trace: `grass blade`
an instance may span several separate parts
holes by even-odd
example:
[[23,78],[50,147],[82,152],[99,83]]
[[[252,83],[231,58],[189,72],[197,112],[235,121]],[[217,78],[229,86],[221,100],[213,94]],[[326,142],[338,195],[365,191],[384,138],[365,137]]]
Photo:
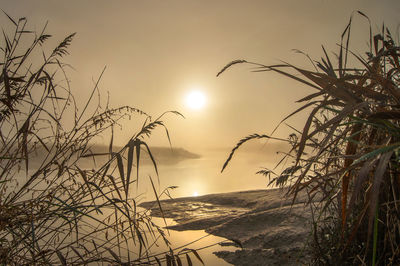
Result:
[[117,159],[117,164],[121,180],[123,184],[124,190],[128,189],[127,188],[124,174],[124,170],[122,157],[120,153],[114,153],[114,155]]
[[193,265],[189,255],[186,253],[185,256],[186,254],[186,258],[188,266],[192,266]]
[[[133,164],[133,153],[135,148],[135,144],[131,139],[128,144],[128,153],[127,170],[127,182],[126,197],[128,197],[129,186],[131,173],[132,168]],[[138,163],[136,167],[139,168],[139,164]]]
[[65,258],[59,250],[56,250],[56,253],[60,261],[63,266],[67,266],[67,262]]
[[[157,203],[163,219],[164,221],[165,226],[167,227],[167,225],[164,213],[157,193],[153,182],[151,176],[149,176],[149,180],[150,179],[154,194],[156,198]],[[169,231],[168,232],[169,234]]]

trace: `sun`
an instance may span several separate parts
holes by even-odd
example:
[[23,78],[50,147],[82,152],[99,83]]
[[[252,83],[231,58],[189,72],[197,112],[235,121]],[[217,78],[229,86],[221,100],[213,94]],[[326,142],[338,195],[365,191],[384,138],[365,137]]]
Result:
[[193,191],[193,196],[196,197],[199,195],[197,191],[195,191],[194,193]]
[[203,109],[206,103],[206,97],[204,93],[202,91],[198,90],[193,90],[188,93],[186,97],[186,105],[190,108],[196,110],[198,110]]

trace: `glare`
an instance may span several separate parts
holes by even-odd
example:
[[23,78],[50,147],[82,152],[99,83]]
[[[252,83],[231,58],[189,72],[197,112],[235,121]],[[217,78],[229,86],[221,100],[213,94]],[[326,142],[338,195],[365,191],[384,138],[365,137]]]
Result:
[[193,90],[195,91],[191,91],[186,97],[186,104],[189,108],[197,110],[201,109],[205,106],[206,100],[204,93],[198,90]]
[[199,195],[197,191],[196,190],[193,194],[194,197],[197,197]]

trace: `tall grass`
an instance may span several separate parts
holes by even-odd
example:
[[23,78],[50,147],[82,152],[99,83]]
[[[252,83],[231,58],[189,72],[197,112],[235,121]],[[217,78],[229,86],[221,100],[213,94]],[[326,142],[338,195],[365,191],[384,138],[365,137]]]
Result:
[[[166,112],[155,120],[141,110],[128,106],[113,108],[102,108],[95,99],[99,93],[98,85],[103,72],[91,92],[90,97],[80,110],[71,91],[66,73],[66,65],[62,61],[75,34],[69,35],[48,53],[42,46],[52,37],[43,30],[40,34],[27,30],[27,19],[14,20],[6,14],[11,25],[4,30],[1,48],[0,102],[0,265],[76,265],[94,263],[123,264],[127,265],[175,263],[183,257],[190,261],[189,253],[199,256],[196,252],[188,249],[178,252],[171,250],[155,255],[151,248],[164,241],[169,248],[169,242],[164,231],[152,221],[148,211],[137,209],[137,202],[141,199],[134,189],[141,182],[140,163],[141,152],[148,153],[154,165],[154,176],[158,176],[157,166],[147,142],[153,131],[158,128],[164,128],[169,139],[168,131],[163,121],[164,115],[168,113],[181,115],[177,112]],[[113,128],[132,116],[145,120],[139,131],[133,134],[127,144],[121,150],[114,150],[113,139]],[[104,134],[111,136],[108,152],[95,154],[91,149],[95,139]],[[89,157],[94,159],[99,156],[107,157],[106,163],[93,169],[84,169],[82,160]],[[154,192],[157,199],[169,189],[158,194],[150,177]]]
[[[285,118],[282,122],[306,108],[310,112],[302,130],[296,130],[286,141],[292,144],[292,149],[286,157],[293,161],[285,171],[271,180],[275,184],[289,187],[289,195],[294,199],[300,191],[306,191],[309,197],[309,204],[313,211],[312,263],[319,265],[400,265],[400,162],[399,158],[400,140],[400,46],[395,41],[388,28],[383,26],[381,32],[373,35],[369,18],[364,13],[357,11],[359,16],[369,21],[369,49],[364,56],[352,52],[349,47],[351,37],[352,17],[343,32],[337,54],[334,61],[323,48],[323,57],[318,61],[312,61],[313,66],[312,70],[299,68],[289,63],[284,63],[277,65],[267,65],[241,60],[233,61],[221,70],[219,75],[235,64],[249,64],[255,67],[255,72],[275,72],[313,88],[315,92],[297,101],[304,104]],[[255,138],[271,138],[271,136],[254,134],[240,141],[232,151],[224,166],[228,164],[234,152],[245,142]],[[266,170],[260,174],[270,175],[272,171]],[[355,66],[348,65],[350,61],[355,61]]]

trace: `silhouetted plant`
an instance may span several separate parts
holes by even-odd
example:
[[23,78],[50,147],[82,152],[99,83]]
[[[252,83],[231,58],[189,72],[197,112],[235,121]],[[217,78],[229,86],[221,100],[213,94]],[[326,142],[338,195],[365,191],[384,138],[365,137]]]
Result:
[[[174,111],[165,113],[154,120],[144,112],[132,107],[104,108],[93,102],[98,90],[98,84],[103,72],[92,90],[89,98],[80,112],[71,92],[62,57],[68,54],[68,48],[75,34],[68,35],[49,55],[40,48],[51,36],[42,31],[39,35],[26,29],[27,20],[23,18],[16,21],[6,14],[12,27],[11,35],[3,31],[3,40],[0,52],[2,56],[0,82],[0,263],[16,265],[53,264],[74,265],[104,262],[129,265],[171,263],[180,260],[179,256],[184,256],[190,261],[189,253],[199,256],[194,250],[182,250],[173,254],[173,250],[157,254],[152,253],[151,248],[160,239],[169,247],[169,242],[161,228],[153,223],[147,211],[135,208],[139,197],[132,189],[139,184],[140,151],[147,153],[152,160],[155,172],[158,177],[157,166],[147,142],[154,129],[161,127],[165,129],[169,140],[168,132],[162,119],[166,113],[181,114]],[[123,120],[134,115],[141,116],[146,120],[140,130],[134,134],[122,149],[115,152],[113,128],[120,125]],[[96,153],[91,150],[94,139],[105,132],[112,132],[108,152]],[[82,160],[99,156],[107,157],[106,162],[95,169],[84,169]],[[167,192],[169,188],[158,194],[150,177],[157,202],[160,195]],[[136,167],[136,174],[131,174]]]
[[[294,200],[300,191],[306,191],[314,214],[313,221],[313,263],[324,265],[360,264],[377,265],[398,265],[400,261],[400,178],[400,163],[399,159],[400,133],[400,47],[394,40],[388,28],[382,26],[382,32],[373,36],[369,19],[366,15],[359,11],[357,13],[369,21],[369,50],[364,57],[353,53],[349,48],[352,17],[342,35],[335,67],[323,46],[324,57],[319,61],[312,61],[314,70],[306,70],[287,63],[276,65],[266,65],[240,60],[234,61],[223,68],[219,75],[232,65],[246,63],[256,67],[255,72],[276,72],[313,88],[317,91],[297,101],[305,104],[286,117],[283,121],[305,109],[311,109],[302,131],[298,131],[287,140],[292,146],[291,152],[285,156],[293,159],[293,163],[280,175],[271,180],[273,184],[289,187],[288,193]],[[247,141],[262,136],[269,139],[272,136],[254,134],[240,141],[232,151],[224,166],[228,164],[235,150]],[[361,66],[348,67],[350,57]],[[267,169],[259,173],[269,176],[272,172]]]

